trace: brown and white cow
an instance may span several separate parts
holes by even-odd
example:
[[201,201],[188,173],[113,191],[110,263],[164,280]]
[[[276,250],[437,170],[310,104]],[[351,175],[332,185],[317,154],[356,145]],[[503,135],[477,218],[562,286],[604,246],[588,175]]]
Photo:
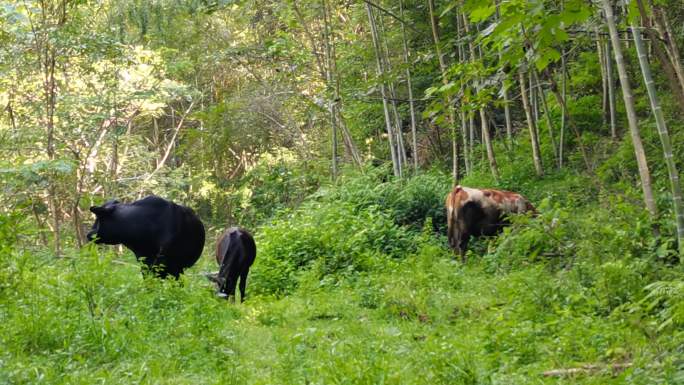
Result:
[[464,262],[468,242],[471,236],[478,236],[482,235],[489,236],[497,234],[503,227],[509,224],[507,214],[517,214],[536,211],[532,204],[520,194],[512,192],[492,189],[479,189],[466,187],[458,185],[447,195],[446,202],[448,228],[447,233],[449,245],[458,251]]

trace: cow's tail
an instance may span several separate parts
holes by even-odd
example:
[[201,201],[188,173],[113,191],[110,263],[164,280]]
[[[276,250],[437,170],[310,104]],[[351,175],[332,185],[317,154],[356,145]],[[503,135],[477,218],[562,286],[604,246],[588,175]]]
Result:
[[458,248],[459,241],[457,224],[458,206],[457,198],[460,190],[460,186],[456,186],[453,191],[449,193],[446,200],[447,218],[447,236],[449,245],[454,249]]

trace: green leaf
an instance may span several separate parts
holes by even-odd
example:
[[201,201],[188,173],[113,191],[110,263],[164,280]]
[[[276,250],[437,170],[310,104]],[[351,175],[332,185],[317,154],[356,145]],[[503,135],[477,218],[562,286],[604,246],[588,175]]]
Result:
[[488,5],[486,6],[481,6],[476,8],[472,10],[469,16],[471,21],[476,22],[480,22],[485,20],[494,14],[496,10],[496,5]]
[[540,57],[535,61],[535,65],[540,72],[547,67],[551,62],[555,62],[561,59],[561,55],[557,50],[553,48],[548,48],[542,53]]
[[436,87],[430,87],[425,90],[425,97],[429,97],[438,92],[438,88]]
[[444,93],[453,91],[458,85],[454,82],[450,82],[444,85],[439,88],[439,91]]
[[439,16],[440,19],[450,12],[456,7],[459,5],[459,1],[452,1],[451,3],[447,5],[447,7],[443,10]]

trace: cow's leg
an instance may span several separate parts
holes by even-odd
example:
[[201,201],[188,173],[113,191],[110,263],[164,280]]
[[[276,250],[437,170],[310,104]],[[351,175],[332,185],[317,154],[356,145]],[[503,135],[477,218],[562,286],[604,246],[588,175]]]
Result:
[[145,256],[141,256],[137,258],[147,266],[143,271],[143,276],[150,275],[157,278],[165,279],[168,275],[177,276],[175,272],[167,266],[167,261],[165,256],[161,254],[158,254],[153,257]]
[[228,298],[231,302],[235,302],[235,292],[238,278],[238,274],[230,272],[226,280],[224,286],[220,290],[220,292],[226,294]]
[[245,298],[246,285],[248,273],[248,269],[246,269],[241,273],[240,277],[240,281],[239,286],[241,298],[240,303],[244,302]]
[[177,280],[178,280],[183,271],[183,269],[181,268],[175,268],[171,269],[167,269],[167,274]]
[[163,279],[165,279],[169,274],[164,265],[161,265],[157,263],[149,263],[145,262],[145,265],[142,270],[143,277],[153,277]]
[[143,262],[141,263],[145,266],[141,266],[141,272],[143,276],[143,278],[147,278],[149,276],[153,274],[153,258],[152,258],[136,253],[136,258],[138,262]]
[[161,279],[165,279],[170,276],[178,278],[179,272],[173,268],[169,266],[164,256],[159,256],[151,267],[153,270],[154,276]]
[[462,234],[459,241],[460,241],[458,246],[459,254],[461,258],[461,261],[464,265],[467,261],[467,255],[466,257],[467,250],[467,246],[469,241],[470,235],[468,234]]

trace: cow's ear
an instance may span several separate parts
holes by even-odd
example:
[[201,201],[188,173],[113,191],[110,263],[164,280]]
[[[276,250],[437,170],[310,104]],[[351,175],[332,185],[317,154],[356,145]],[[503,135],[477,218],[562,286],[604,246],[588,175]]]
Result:
[[114,211],[114,206],[91,206],[89,210],[97,216],[99,216],[109,214]]

